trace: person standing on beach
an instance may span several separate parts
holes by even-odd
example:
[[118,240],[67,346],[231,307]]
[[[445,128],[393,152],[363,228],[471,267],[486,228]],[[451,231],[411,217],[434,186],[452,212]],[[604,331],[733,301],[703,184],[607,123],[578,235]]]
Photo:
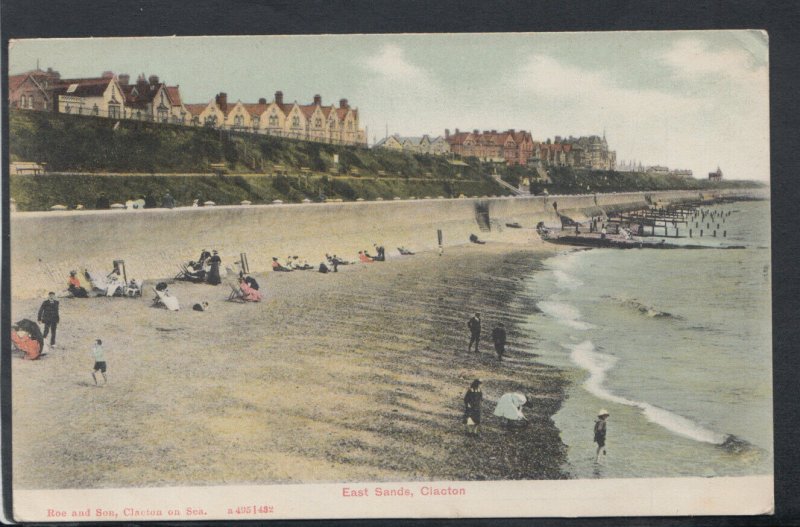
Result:
[[598,444],[595,462],[599,462],[599,456],[602,450],[603,455],[606,455],[605,443],[607,427],[607,418],[609,417],[609,413],[603,408],[599,413],[594,425],[594,442]]
[[464,418],[467,435],[480,435],[482,392],[480,388],[481,383],[480,379],[475,379],[471,384],[465,395],[464,399],[465,409]]
[[60,320],[59,315],[59,303],[55,298],[55,292],[49,292],[48,299],[41,304],[37,317],[37,321],[44,324],[43,339],[47,338],[48,332],[51,332],[50,346],[55,349],[56,345],[56,329]]
[[504,325],[501,321],[493,330],[491,335],[497,355],[498,355],[498,360],[502,360],[503,354],[505,353],[506,335],[506,330]]
[[211,267],[208,276],[208,283],[212,285],[217,285],[221,283],[220,271],[221,259],[218,254],[217,250],[213,250],[213,255],[209,258],[209,262]]
[[470,341],[468,347],[468,352],[470,352],[474,341],[475,347],[475,353],[479,353],[479,343],[481,331],[481,326],[480,313],[475,313],[475,315],[468,321],[467,325],[470,331],[471,335]]
[[97,339],[92,349],[92,354],[94,361],[92,376],[96,385],[98,386],[96,374],[99,370],[102,375],[104,381],[103,385],[107,384],[107,375],[106,377],[107,366],[105,357],[102,346],[102,339]]

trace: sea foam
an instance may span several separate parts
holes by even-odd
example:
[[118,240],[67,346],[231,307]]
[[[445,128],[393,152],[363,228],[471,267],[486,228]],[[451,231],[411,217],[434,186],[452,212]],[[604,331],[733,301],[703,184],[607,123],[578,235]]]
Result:
[[594,328],[595,326],[589,323],[580,320],[580,313],[578,309],[572,305],[562,302],[551,300],[538,302],[539,309],[545,314],[553,318],[558,322],[574,329],[585,330]]
[[575,364],[589,372],[589,376],[584,384],[584,388],[597,397],[618,404],[635,407],[641,409],[646,419],[665,428],[678,435],[698,441],[720,445],[724,444],[728,439],[727,435],[714,432],[691,420],[646,402],[632,400],[614,394],[604,386],[606,374],[617,362],[617,357],[596,351],[592,342],[587,340],[572,346],[568,346],[571,350],[570,358]]

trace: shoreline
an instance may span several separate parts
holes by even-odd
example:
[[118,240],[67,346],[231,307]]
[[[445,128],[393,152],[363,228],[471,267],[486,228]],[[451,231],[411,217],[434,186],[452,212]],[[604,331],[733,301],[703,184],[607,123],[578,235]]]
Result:
[[[340,267],[340,273],[324,275],[316,272],[254,273],[266,295],[263,304],[225,303],[228,287],[181,283],[169,286],[183,307],[178,313],[151,308],[149,288],[140,299],[63,299],[58,347],[40,361],[12,360],[13,386],[14,488],[95,488],[186,485],[463,480],[565,479],[566,448],[552,419],[563,401],[567,380],[558,369],[535,362],[535,336],[523,333],[519,322],[536,310],[534,299],[524,292],[521,278],[537,270],[543,258],[561,250],[490,242],[484,246],[447,247],[442,258],[431,251],[378,263]],[[504,430],[492,413],[497,399],[507,391],[533,392],[535,400],[527,429]],[[483,432],[480,438],[467,437],[461,424],[464,391],[475,377],[483,379]],[[91,380],[90,346],[93,338],[103,338],[109,364],[109,386],[95,388]],[[484,321],[481,358],[466,353],[468,318],[478,310]],[[499,364],[488,337],[495,322],[507,324],[510,354]],[[33,317],[41,299],[13,300],[13,320]],[[212,310],[202,313],[192,312],[191,304],[208,299]],[[37,425],[48,422],[47,432]]]

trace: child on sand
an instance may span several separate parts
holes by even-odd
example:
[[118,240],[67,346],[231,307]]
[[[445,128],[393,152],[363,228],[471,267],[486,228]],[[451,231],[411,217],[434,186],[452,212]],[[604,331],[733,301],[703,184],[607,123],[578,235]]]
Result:
[[598,444],[595,462],[599,462],[599,456],[602,449],[603,455],[606,455],[605,442],[607,427],[607,423],[606,421],[610,414],[603,408],[598,414],[598,418],[595,422],[594,429],[594,442]]
[[101,339],[97,339],[92,349],[92,354],[94,361],[92,376],[96,386],[97,382],[96,372],[100,371],[104,381],[103,385],[107,384],[107,378],[106,374],[107,368],[105,357],[102,347],[102,343]]
[[464,420],[466,427],[466,431],[468,435],[480,435],[481,414],[482,392],[480,388],[481,383],[480,379],[475,379],[471,384],[465,395],[464,400],[465,407]]

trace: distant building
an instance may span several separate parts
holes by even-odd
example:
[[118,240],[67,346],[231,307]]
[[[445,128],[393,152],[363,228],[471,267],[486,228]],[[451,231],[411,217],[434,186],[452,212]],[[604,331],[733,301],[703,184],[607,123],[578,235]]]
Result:
[[222,92],[206,104],[185,104],[190,124],[198,126],[205,126],[258,133],[309,141],[366,146],[366,132],[359,127],[359,110],[351,107],[346,99],[341,99],[338,107],[333,105],[323,106],[321,96],[315,95],[312,104],[284,103],[282,91],[277,91],[272,103],[261,97],[257,103],[244,103],[240,101],[230,104],[226,93]]
[[152,75],[145,79],[145,74],[140,74],[135,84],[128,84],[129,75],[120,75],[119,79],[125,98],[125,118],[163,123],[169,123],[173,114],[173,103],[167,85],[160,81],[158,75]]
[[669,168],[665,166],[655,165],[650,166],[646,169],[646,173],[650,174],[659,175],[668,175],[670,172]]
[[21,74],[9,76],[9,108],[14,108],[47,111],[52,109],[52,97],[50,91],[52,84],[60,79],[60,74],[51,68],[45,71],[38,69]]
[[[347,99],[340,99],[339,105],[323,106],[321,95],[315,95],[311,104],[284,103],[282,91],[275,92],[275,99],[269,103],[264,97],[256,103],[235,102],[229,105],[226,93],[221,92],[208,103],[188,104],[183,101],[179,86],[169,86],[154,75],[147,77],[141,73],[135,83],[130,83],[130,76],[106,71],[100,77],[73,79],[61,79],[59,74],[51,69],[44,71],[37,70],[9,77],[9,104],[11,108],[29,109],[121,119],[129,119],[192,126],[203,126],[279,136],[303,140],[340,144],[366,146],[366,131],[360,127],[358,109],[350,106]],[[441,151],[444,140],[440,138],[432,139],[426,136],[424,150]]]
[[710,172],[708,175],[708,180],[711,181],[722,181],[723,177],[723,173],[720,168],[719,165],[717,169],[715,172]]
[[441,135],[432,139],[426,134],[420,137],[404,137],[396,134],[382,139],[373,145],[373,148],[383,148],[393,150],[400,150],[415,153],[435,155],[442,155],[448,153],[450,149],[449,145]]
[[609,150],[605,135],[602,137],[594,135],[587,136],[563,138],[557,135],[553,141],[539,142],[533,143],[533,162],[547,166],[568,166],[596,170],[613,170],[616,165],[616,152]]
[[53,110],[57,113],[84,115],[113,118],[124,118],[125,96],[115,75],[111,72],[105,72],[102,76],[97,78],[61,79],[52,85],[51,94],[53,102]]
[[511,129],[501,132],[494,130],[489,130],[481,132],[477,129],[472,132],[460,132],[457,128],[454,134],[450,134],[450,130],[445,130],[445,140],[449,146],[450,152],[465,157],[475,157],[484,161],[499,162],[504,162],[510,165],[525,165],[533,154],[534,144],[530,133],[526,131],[518,131]]

